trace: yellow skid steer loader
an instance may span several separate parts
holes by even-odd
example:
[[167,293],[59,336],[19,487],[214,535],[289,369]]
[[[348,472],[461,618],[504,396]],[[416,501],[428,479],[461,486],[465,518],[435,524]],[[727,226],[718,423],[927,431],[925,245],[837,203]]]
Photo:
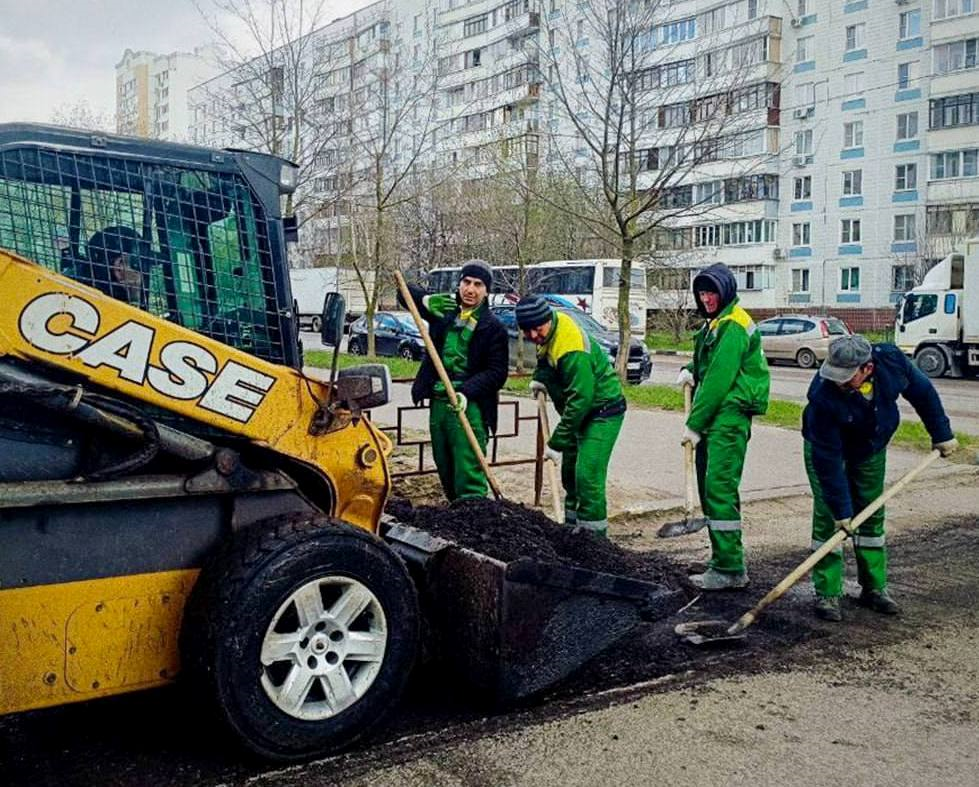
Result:
[[[296,187],[296,167],[278,158],[253,152],[208,149],[26,124],[0,126],[0,715],[165,685],[181,673],[249,749],[270,759],[297,760],[346,746],[373,726],[400,694],[419,650],[419,582],[427,599],[444,588],[428,615],[477,684],[504,697],[524,696],[558,680],[634,624],[641,608],[666,611],[674,598],[645,583],[539,564],[505,565],[391,522],[388,541],[378,536],[390,482],[391,442],[362,412],[388,402],[390,379],[384,366],[369,365],[337,373],[335,360],[329,384],[302,375],[302,351],[289,283],[281,199]],[[345,313],[341,297],[325,295],[322,336],[336,347]],[[583,637],[578,612],[582,602],[594,636]]]

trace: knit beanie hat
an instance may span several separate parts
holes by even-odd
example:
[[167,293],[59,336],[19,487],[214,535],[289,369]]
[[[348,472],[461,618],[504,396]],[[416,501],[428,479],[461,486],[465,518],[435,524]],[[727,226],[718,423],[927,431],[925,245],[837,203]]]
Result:
[[487,290],[492,289],[493,275],[492,268],[488,262],[478,259],[472,259],[465,262],[461,268],[460,279],[467,277],[479,279],[486,285]]
[[529,330],[540,326],[550,321],[553,316],[553,311],[545,299],[539,296],[534,295],[523,298],[516,304],[515,313],[518,326],[521,330]]

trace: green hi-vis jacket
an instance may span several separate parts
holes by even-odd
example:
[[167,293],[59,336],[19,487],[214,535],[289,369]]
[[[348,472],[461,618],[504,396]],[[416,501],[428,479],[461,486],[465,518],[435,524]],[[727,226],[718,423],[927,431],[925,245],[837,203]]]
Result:
[[694,374],[696,385],[691,411],[686,426],[697,433],[707,430],[721,409],[739,411],[747,415],[764,414],[768,407],[770,378],[768,366],[761,347],[761,337],[752,318],[739,304],[736,297],[719,314],[704,325],[695,337],[694,361],[686,367]]
[[537,348],[538,362],[533,378],[544,384],[561,417],[548,443],[555,451],[562,451],[575,445],[578,432],[587,422],[590,415],[623,397],[621,385],[603,348],[596,342],[569,316],[555,311],[551,330],[545,343]]

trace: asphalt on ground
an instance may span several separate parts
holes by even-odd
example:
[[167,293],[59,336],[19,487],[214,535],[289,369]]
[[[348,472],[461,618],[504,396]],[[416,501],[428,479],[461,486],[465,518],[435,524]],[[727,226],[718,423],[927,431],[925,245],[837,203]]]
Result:
[[[815,621],[810,612],[812,597],[809,583],[801,583],[758,621],[740,647],[705,650],[682,644],[671,632],[675,621],[739,615],[804,556],[809,503],[803,496],[750,504],[749,558],[754,585],[743,591],[704,598],[672,619],[643,626],[535,702],[502,711],[482,708],[438,674],[418,672],[399,711],[348,754],[285,769],[251,762],[234,750],[178,690],[161,690],[0,719],[0,762],[8,785],[327,785],[592,785],[600,783],[701,785],[752,782],[759,784],[971,784],[978,764],[975,742],[979,731],[979,665],[974,654],[979,635],[979,540],[975,539],[979,493],[976,468],[958,468],[955,476],[925,477],[891,506],[891,589],[905,607],[900,618],[884,618],[847,602],[842,626]],[[704,555],[703,535],[663,542],[650,536],[661,520],[654,515],[615,526],[614,539],[637,548],[663,548],[683,560]]]

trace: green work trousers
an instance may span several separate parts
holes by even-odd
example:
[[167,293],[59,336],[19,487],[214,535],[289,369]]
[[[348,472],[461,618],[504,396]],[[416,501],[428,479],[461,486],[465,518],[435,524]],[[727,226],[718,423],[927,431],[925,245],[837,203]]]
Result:
[[[461,425],[458,415],[451,408],[447,398],[437,395],[432,397],[430,405],[430,432],[433,456],[444,492],[450,502],[462,498],[477,498],[486,496],[488,489],[487,479]],[[488,436],[481,412],[475,403],[469,402],[466,411],[466,415],[485,456]]]
[[[864,590],[883,590],[886,586],[885,512],[883,506],[860,526],[853,538],[859,583]],[[886,448],[859,462],[844,462],[844,468],[848,482],[854,512],[859,512],[884,492]],[[812,531],[812,551],[818,549],[836,533],[836,527],[833,515],[826,502],[812,463],[811,444],[807,441],[804,447],[804,458],[813,498]],[[843,544],[823,558],[813,569],[813,581],[816,594],[822,597],[834,597],[843,595],[844,567]]]
[[607,418],[593,419],[587,422],[579,432],[575,447],[564,449],[562,456],[561,478],[565,493],[565,524],[578,526],[606,536],[608,527],[606,489],[608,467],[614,445],[622,426],[624,414]]
[[739,489],[751,427],[751,417],[737,410],[722,409],[704,433],[696,448],[696,469],[701,506],[708,524],[712,556],[709,564],[714,570],[724,573],[743,573],[745,569]]

